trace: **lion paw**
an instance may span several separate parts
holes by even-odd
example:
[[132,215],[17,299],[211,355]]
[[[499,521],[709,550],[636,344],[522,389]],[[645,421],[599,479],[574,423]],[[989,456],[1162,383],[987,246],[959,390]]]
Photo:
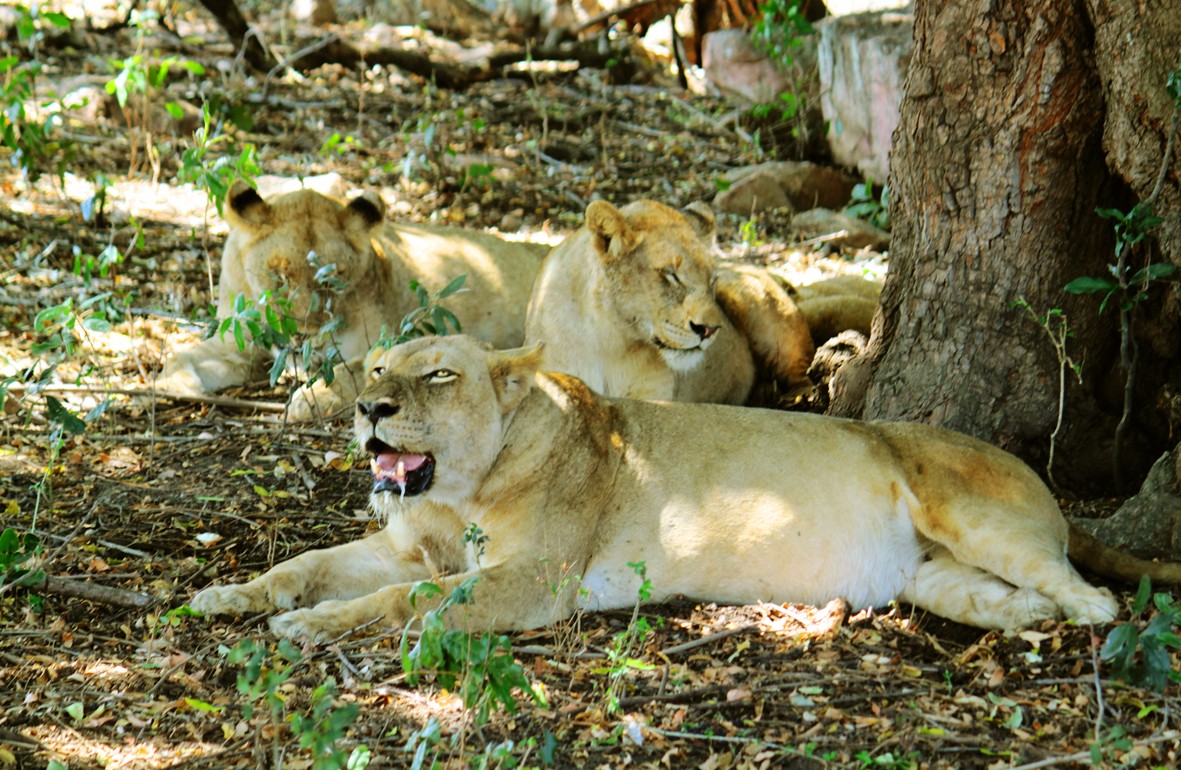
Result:
[[1079,624],[1102,624],[1111,622],[1116,618],[1119,607],[1118,603],[1111,592],[1105,589],[1086,586],[1086,590],[1078,590],[1063,604],[1066,616]]
[[199,591],[188,603],[189,607],[207,616],[218,615],[235,615],[249,612],[253,610],[251,598],[240,586],[234,585],[226,586],[212,586]]
[[343,400],[334,392],[330,388],[318,385],[300,387],[292,394],[288,407],[288,418],[293,421],[305,422],[323,419],[341,410],[344,406]]
[[1028,588],[1015,590],[1005,601],[1003,627],[1016,629],[1027,628],[1043,620],[1054,619],[1059,616],[1059,607],[1055,602],[1034,589]]
[[343,635],[363,623],[354,622],[350,613],[346,609],[346,602],[336,601],[326,601],[313,608],[295,610],[272,617],[269,622],[271,631],[278,636],[295,640],[308,640],[318,643],[322,643]]

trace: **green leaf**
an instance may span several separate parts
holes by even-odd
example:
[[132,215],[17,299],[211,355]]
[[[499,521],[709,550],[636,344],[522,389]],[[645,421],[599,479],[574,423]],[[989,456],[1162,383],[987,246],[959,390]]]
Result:
[[437,299],[443,299],[453,295],[462,289],[466,280],[466,274],[461,274],[446,285],[437,295]]
[[1111,661],[1128,655],[1130,651],[1134,651],[1138,637],[1136,627],[1130,623],[1124,623],[1113,628],[1109,633],[1100,651],[1100,658],[1105,661]]
[[72,25],[71,19],[63,13],[50,11],[41,12],[41,17],[49,21],[52,25],[61,29],[69,29]]
[[80,435],[84,433],[86,428],[86,423],[67,409],[58,399],[52,396],[46,396],[47,411],[51,422],[60,424],[65,431],[73,435]]
[[1074,279],[1064,286],[1064,290],[1069,293],[1076,294],[1089,294],[1104,291],[1111,291],[1118,288],[1118,284],[1109,279],[1099,277],[1087,276]]
[[196,710],[212,713],[219,713],[223,711],[224,707],[213,705],[200,700],[188,697],[184,697],[184,701],[187,705]]
[[67,714],[73,718],[73,720],[77,722],[82,720],[85,714],[84,705],[80,702],[74,702],[65,707]]
[[184,118],[184,112],[178,103],[169,101],[165,103],[164,107],[171,117],[177,120]]
[[1176,266],[1168,263],[1152,263],[1147,266],[1137,271],[1128,282],[1134,285],[1146,283],[1159,279],[1162,279],[1172,275],[1176,270]]
[[1133,617],[1138,616],[1142,613],[1147,606],[1152,594],[1151,581],[1148,575],[1142,575],[1139,583],[1132,610]]

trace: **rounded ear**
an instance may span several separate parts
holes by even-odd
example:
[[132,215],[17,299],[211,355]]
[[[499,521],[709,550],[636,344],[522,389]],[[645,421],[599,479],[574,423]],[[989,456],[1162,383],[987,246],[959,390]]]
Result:
[[701,239],[713,243],[715,235],[716,222],[714,212],[707,204],[700,202],[692,202],[682,210],[690,225]]
[[368,231],[381,224],[385,214],[385,204],[378,194],[368,190],[348,203],[342,213],[341,222],[343,227],[347,230],[355,229]]
[[267,223],[271,214],[271,206],[259,195],[260,194],[243,179],[237,179],[232,184],[226,196],[227,205],[225,209],[225,217],[232,227],[243,228],[254,228],[259,227]]
[[631,251],[635,245],[636,237],[625,216],[611,204],[597,199],[588,206],[585,217],[587,230],[591,233],[594,247],[604,258],[618,257]]
[[518,407],[533,386],[534,376],[541,366],[543,345],[539,343],[530,346],[502,351],[492,351],[489,370],[503,415]]

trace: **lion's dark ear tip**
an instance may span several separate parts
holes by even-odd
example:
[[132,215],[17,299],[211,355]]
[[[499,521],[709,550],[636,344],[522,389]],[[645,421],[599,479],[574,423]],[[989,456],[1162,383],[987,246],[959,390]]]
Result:
[[229,194],[229,204],[232,210],[240,214],[253,206],[264,203],[263,199],[254,188],[243,182],[232,187]]
[[356,197],[348,203],[348,208],[360,215],[369,225],[377,225],[383,220],[384,216],[383,206],[372,196],[367,194]]

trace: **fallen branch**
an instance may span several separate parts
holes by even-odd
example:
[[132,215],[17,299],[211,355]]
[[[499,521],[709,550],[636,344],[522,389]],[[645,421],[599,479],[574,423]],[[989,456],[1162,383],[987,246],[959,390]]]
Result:
[[150,595],[82,580],[49,576],[43,576],[39,581],[21,583],[21,586],[32,591],[88,600],[98,603],[128,608],[142,609],[155,604],[157,600]]
[[[266,412],[285,412],[286,405],[274,402],[254,401],[230,397],[179,393],[149,389],[136,389],[114,388],[102,386],[74,385],[51,385],[37,388],[37,392],[64,393],[86,393],[120,395],[145,398],[154,398],[158,400],[187,401],[240,409],[250,409]],[[18,383],[14,383],[9,386],[9,392],[26,391],[28,386]]]
[[422,52],[387,46],[361,49],[341,39],[329,39],[305,50],[301,55],[294,56],[287,62],[296,70],[307,71],[328,63],[334,63],[347,67],[380,65],[391,66],[433,82],[440,87],[452,90],[462,90],[474,84],[504,76],[503,68],[523,62],[558,61],[576,61],[580,67],[601,68],[628,61],[631,55],[627,49],[613,49],[601,50],[597,41],[584,41],[569,47],[543,47],[535,49],[515,49],[493,54],[478,64],[463,64],[432,58],[431,51]]

